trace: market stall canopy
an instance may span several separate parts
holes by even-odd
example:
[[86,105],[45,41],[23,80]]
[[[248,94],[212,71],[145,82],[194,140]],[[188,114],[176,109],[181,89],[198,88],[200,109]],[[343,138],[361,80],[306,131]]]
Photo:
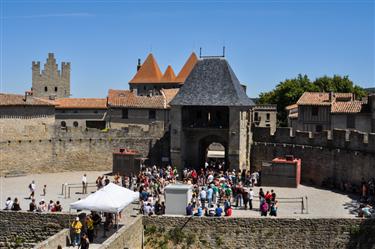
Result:
[[84,199],[78,201],[70,204],[70,209],[96,211],[100,212],[117,213],[121,211],[128,205],[139,198],[139,193],[130,190],[112,183],[109,184]]

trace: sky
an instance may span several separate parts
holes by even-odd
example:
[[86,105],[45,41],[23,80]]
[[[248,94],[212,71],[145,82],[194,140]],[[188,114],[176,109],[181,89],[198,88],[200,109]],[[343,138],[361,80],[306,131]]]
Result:
[[109,89],[128,89],[128,83],[135,73],[138,57],[143,61],[150,52],[154,54],[162,71],[170,64],[177,74],[193,50],[198,54],[201,46],[203,55],[222,55],[222,46],[226,46],[226,57],[240,81],[247,85],[247,94],[251,97],[256,97],[262,92],[270,91],[280,82],[286,79],[295,77],[299,74],[306,74],[312,79],[326,75],[347,75],[357,84],[363,87],[375,87],[375,40],[375,4],[374,0],[344,0],[340,1],[328,0],[284,0],[273,1],[231,0],[171,0],[167,1],[125,0],[98,0],[94,1],[82,0],[33,0],[0,0],[1,4],[0,18],[1,22],[0,44],[1,50],[0,92],[21,93],[31,88],[31,61],[40,61],[44,65],[48,52],[53,52],[60,66],[62,61],[71,61],[71,97],[105,97]]

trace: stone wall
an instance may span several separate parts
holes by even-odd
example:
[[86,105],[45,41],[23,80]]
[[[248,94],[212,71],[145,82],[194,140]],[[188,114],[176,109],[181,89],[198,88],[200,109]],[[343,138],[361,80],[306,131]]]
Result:
[[143,230],[142,217],[138,216],[140,217],[135,218],[131,218],[131,221],[118,230],[119,231],[104,242],[100,247],[102,249],[140,249],[144,247],[142,247],[143,239]]
[[[302,248],[324,248],[328,249],[345,248],[375,248],[375,220],[347,219],[295,219],[251,218],[227,218],[187,217],[154,216],[143,218],[143,223],[148,234],[145,238],[146,241],[155,234],[160,231],[165,234],[172,229],[180,229],[183,233],[175,233],[182,237],[188,235],[195,235],[195,245],[201,248],[272,248],[291,248],[295,249]],[[169,248],[181,248],[181,245],[169,245]],[[151,246],[145,248],[158,248],[158,245]]]
[[48,116],[45,115],[41,116],[36,116],[32,117],[22,116],[12,116],[4,117],[0,118],[0,142],[5,141],[23,140],[38,139],[49,139],[53,133],[52,125],[54,124],[55,120],[54,115]]
[[69,227],[69,221],[73,220],[76,216],[72,215],[55,213],[42,213],[22,212],[0,211],[0,248],[6,248],[17,245],[22,248],[32,248],[36,244],[54,235],[63,229]]
[[0,174],[6,174],[18,172],[27,173],[54,172],[78,170],[112,170],[112,153],[115,148],[124,147],[139,150],[143,157],[150,157],[150,163],[155,163],[159,164],[162,156],[169,147],[164,145],[168,140],[162,138],[158,130],[154,132],[152,128],[146,132],[137,127],[129,127],[129,130],[111,130],[107,132],[102,132],[95,129],[91,130],[70,129],[67,131],[56,129],[54,135],[49,139],[37,139],[10,141],[0,142],[0,161],[1,165]]
[[278,128],[272,136],[268,128],[255,128],[253,132],[253,140],[251,158],[251,164],[252,170],[260,170],[262,162],[268,162],[278,156],[293,155],[298,158],[302,159],[301,171],[302,171],[301,179],[303,183],[320,185],[324,182],[329,182],[338,187],[344,182],[349,183],[359,183],[362,177],[368,178],[375,177],[375,134],[371,133],[350,132],[345,130],[336,130],[319,133],[303,132],[294,131],[289,128]]

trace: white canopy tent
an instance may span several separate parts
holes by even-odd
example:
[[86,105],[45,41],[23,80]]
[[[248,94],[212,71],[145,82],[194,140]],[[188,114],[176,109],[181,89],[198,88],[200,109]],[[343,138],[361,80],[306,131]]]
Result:
[[100,212],[115,213],[119,213],[127,206],[131,203],[139,198],[139,193],[135,192],[123,187],[121,187],[113,183],[109,183],[109,184],[92,194],[86,197],[86,198],[70,204],[70,209],[83,210],[87,210]]

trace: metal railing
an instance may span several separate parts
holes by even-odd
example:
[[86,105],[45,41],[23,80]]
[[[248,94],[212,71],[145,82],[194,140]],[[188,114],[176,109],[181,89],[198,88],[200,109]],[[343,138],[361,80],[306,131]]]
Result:
[[[71,189],[81,189],[83,188],[82,183],[63,183],[61,186],[61,195],[65,196],[64,197],[64,199],[69,198],[71,197],[70,192],[71,194]],[[92,187],[97,187],[96,183],[94,182],[90,182],[92,183],[87,183],[87,188]]]

